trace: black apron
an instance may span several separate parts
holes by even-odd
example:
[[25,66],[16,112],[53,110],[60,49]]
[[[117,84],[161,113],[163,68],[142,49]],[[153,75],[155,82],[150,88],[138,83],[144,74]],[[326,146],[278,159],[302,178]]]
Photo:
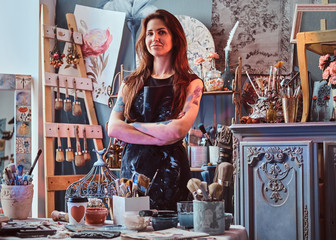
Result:
[[[176,204],[178,201],[187,200],[189,192],[186,186],[190,176],[190,168],[188,162],[188,157],[181,140],[175,144],[163,146],[133,144],[126,143],[121,160],[121,177],[130,179],[134,173],[140,173],[152,179],[157,169],[159,170],[157,175],[149,192],[151,209],[163,209],[176,210]],[[171,115],[171,108],[173,100],[173,86],[171,83],[171,78],[165,79],[158,79],[150,78],[145,86],[138,94],[132,104],[131,111],[133,119],[136,119],[136,122],[161,122],[167,120]]]

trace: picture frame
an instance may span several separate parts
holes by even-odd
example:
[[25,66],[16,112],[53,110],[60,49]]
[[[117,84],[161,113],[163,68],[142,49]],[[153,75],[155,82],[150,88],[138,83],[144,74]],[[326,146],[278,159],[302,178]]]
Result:
[[291,35],[290,39],[290,43],[295,44],[296,44],[296,34],[301,31],[300,30],[301,26],[302,16],[304,12],[336,12],[336,4],[296,4],[294,12],[293,22]]

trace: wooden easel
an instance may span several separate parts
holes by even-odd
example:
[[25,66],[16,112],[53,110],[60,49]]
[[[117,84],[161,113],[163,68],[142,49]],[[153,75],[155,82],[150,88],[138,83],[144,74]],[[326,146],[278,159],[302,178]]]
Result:
[[[67,14],[66,16],[68,27],[72,31],[57,28],[57,34],[60,29],[61,34],[54,35],[55,26],[49,26],[49,16],[48,7],[42,3],[40,11],[41,19],[40,27],[41,33],[41,41],[42,67],[43,71],[42,75],[43,83],[43,108],[44,130],[44,160],[46,192],[46,214],[49,218],[55,207],[55,191],[59,191],[66,190],[70,184],[82,178],[84,175],[54,175],[55,165],[55,153],[54,142],[58,124],[59,128],[60,137],[67,137],[65,128],[69,126],[70,128],[76,125],[80,128],[84,128],[91,134],[86,137],[93,139],[95,148],[99,150],[103,149],[103,139],[102,127],[98,123],[93,102],[92,92],[93,88],[91,79],[87,78],[86,70],[80,45],[77,43],[82,36],[77,31],[75,19],[73,14]],[[59,79],[60,87],[64,86],[64,79],[69,78],[76,78],[76,89],[84,91],[84,99],[90,125],[76,124],[59,124],[54,123],[54,94],[53,89],[56,85],[56,77],[58,75]],[[77,67],[80,77],[66,76],[51,73],[50,68],[50,61],[49,57],[50,45],[49,41],[56,37],[60,41],[71,41],[71,32],[73,33],[73,39],[77,51],[81,57]],[[70,131],[70,137],[74,137],[74,131]],[[73,88],[70,80],[69,89]],[[79,131],[81,138],[81,131]]]

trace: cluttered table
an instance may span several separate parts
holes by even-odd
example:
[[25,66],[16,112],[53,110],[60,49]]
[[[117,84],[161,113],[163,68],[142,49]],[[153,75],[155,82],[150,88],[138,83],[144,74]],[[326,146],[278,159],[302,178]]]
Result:
[[[27,231],[22,233],[25,239],[81,239],[84,237],[75,237],[76,233],[85,232],[89,233],[93,231],[111,235],[106,235],[106,238],[101,237],[100,239],[109,239],[113,238],[117,240],[124,239],[185,239],[186,237],[190,239],[199,239],[238,240],[248,240],[247,230],[243,226],[235,225],[231,225],[230,229],[225,231],[223,235],[212,236],[202,233],[196,233],[191,231],[183,230],[180,228],[173,228],[159,231],[155,231],[149,226],[145,231],[137,232],[128,230],[121,226],[112,225],[112,221],[106,220],[104,225],[70,225],[65,222],[56,222],[48,218],[29,218],[26,220],[13,220],[11,224],[15,223],[18,226],[26,226]],[[3,232],[4,229],[8,223],[2,223],[3,227],[0,231],[0,239],[22,239],[14,234],[8,235]],[[42,232],[54,234],[47,236],[43,236]],[[115,237],[113,237],[113,233],[117,233]],[[39,226],[37,230],[35,226]],[[41,235],[38,235],[40,230]],[[30,226],[32,230],[29,230]],[[121,235],[118,234],[120,231]]]

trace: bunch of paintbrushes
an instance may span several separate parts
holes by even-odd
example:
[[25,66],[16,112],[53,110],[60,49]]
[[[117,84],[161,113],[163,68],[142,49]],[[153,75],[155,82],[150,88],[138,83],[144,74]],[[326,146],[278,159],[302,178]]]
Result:
[[117,194],[118,196],[127,197],[135,197],[144,196],[148,195],[149,192],[153,183],[154,182],[158,172],[158,169],[154,175],[152,180],[143,174],[135,173],[133,174],[132,179],[120,178],[122,179],[116,179],[115,182]]
[[223,193],[224,189],[228,186],[228,182],[232,182],[233,168],[233,164],[226,162],[224,162],[217,165],[216,174],[213,184],[212,182],[208,187],[207,182],[206,182],[196,178],[192,178],[187,182],[187,187],[192,194],[195,200],[204,201],[223,201]]
[[191,178],[187,183],[187,187],[192,194],[195,200],[204,201],[220,201],[222,200],[222,196],[223,188],[220,184],[215,182],[209,185],[209,187],[208,188],[207,182],[199,180],[200,179],[195,178]]
[[66,130],[67,136],[67,147],[65,150],[65,156],[64,158],[64,153],[59,132],[60,130],[59,126],[57,126],[57,142],[56,157],[56,161],[58,162],[62,162],[65,160],[69,162],[75,161],[75,165],[78,166],[84,166],[86,161],[90,161],[91,160],[89,150],[88,152],[87,145],[87,140],[86,131],[84,127],[82,131],[84,142],[84,148],[82,152],[81,147],[81,145],[79,135],[79,126],[76,125],[73,127],[75,139],[76,139],[76,143],[75,152],[74,150],[71,143],[71,136],[70,132],[71,130],[71,126],[69,125]]
[[9,164],[8,166],[4,168],[3,173],[2,184],[11,185],[27,185],[32,183],[33,179],[32,172],[42,152],[41,148],[37,154],[32,166],[27,173],[28,174],[24,174],[24,166],[22,165],[17,165],[17,166],[13,163]]

